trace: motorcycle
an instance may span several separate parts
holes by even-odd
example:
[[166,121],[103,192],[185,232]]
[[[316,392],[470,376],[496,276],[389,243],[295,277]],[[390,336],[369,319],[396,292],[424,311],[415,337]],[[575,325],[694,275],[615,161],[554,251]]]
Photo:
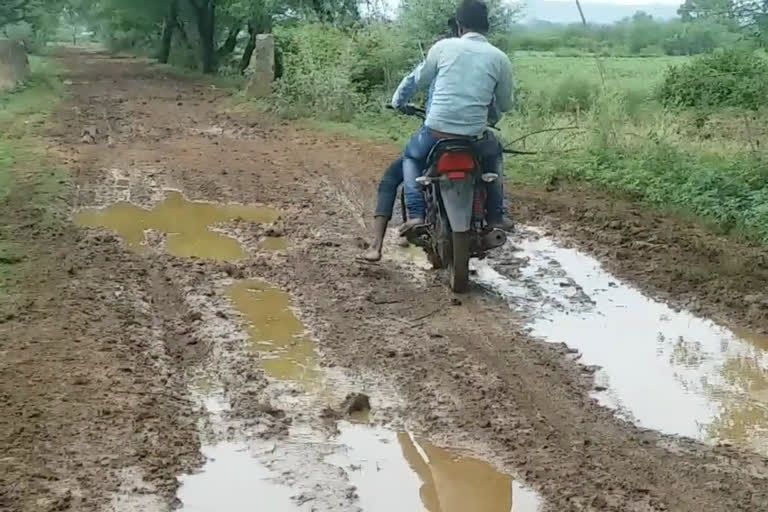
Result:
[[[486,204],[487,186],[500,178],[497,173],[485,172],[481,169],[479,156],[472,140],[457,138],[440,140],[428,155],[426,167],[417,181],[422,187],[427,207],[424,224],[413,228],[402,234],[410,243],[423,249],[434,268],[447,270],[450,287],[456,293],[466,292],[469,286],[469,261],[471,257],[484,258],[490,250],[502,246],[507,240],[506,232],[489,227],[486,218]],[[405,113],[423,118],[425,110],[410,106]],[[403,222],[407,221],[404,194],[400,194]]]

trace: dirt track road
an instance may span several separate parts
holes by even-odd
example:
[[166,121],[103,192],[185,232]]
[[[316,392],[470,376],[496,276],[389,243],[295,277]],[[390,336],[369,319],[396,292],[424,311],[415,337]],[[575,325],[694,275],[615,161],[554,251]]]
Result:
[[[41,273],[27,284],[28,300],[0,324],[0,399],[0,510],[18,511],[166,510],[178,502],[178,477],[202,467],[201,447],[218,438],[271,442],[274,450],[283,450],[303,425],[332,437],[336,427],[324,406],[337,403],[348,390],[362,389],[372,398],[374,422],[417,433],[430,441],[485,460],[539,493],[543,511],[723,512],[768,510],[768,465],[763,457],[738,446],[717,446],[644,429],[622,420],[592,397],[594,369],[580,365],[566,345],[542,342],[530,335],[523,318],[497,295],[477,288],[457,305],[433,272],[415,270],[407,257],[390,257],[375,266],[358,262],[377,179],[396,148],[329,136],[232,107],[223,91],[186,79],[179,79],[140,60],[111,58],[96,53],[64,54],[71,94],[54,119],[48,135],[52,150],[72,174],[71,211],[126,201],[151,209],[173,188],[190,200],[267,205],[281,213],[276,225],[238,220],[222,223],[220,229],[238,238],[248,255],[234,263],[173,256],[163,249],[168,236],[151,231],[145,255],[135,252],[110,230],[69,227],[53,234],[29,228],[30,254],[40,258]],[[758,330],[768,328],[765,289],[766,264],[761,252],[738,247],[686,225],[593,195],[574,201],[573,195],[524,190],[513,194],[520,217],[597,254],[610,270],[649,293],[699,314]],[[260,351],[246,350],[246,325],[227,296],[227,286],[244,279],[262,279],[291,294],[292,303],[316,345],[327,388],[309,400],[290,382],[276,383],[262,368]],[[366,510],[355,494],[340,488],[338,500],[333,482],[307,498],[292,496],[298,510]],[[290,445],[279,472],[300,487],[312,465],[300,446]],[[215,382],[218,396],[231,406],[218,425],[198,393],[201,377]],[[19,196],[3,207],[20,219],[31,214]],[[277,235],[288,243],[285,251],[264,250],[264,235]],[[81,140],[84,128],[95,127],[93,140]],[[508,260],[508,275],[515,277],[515,260]]]

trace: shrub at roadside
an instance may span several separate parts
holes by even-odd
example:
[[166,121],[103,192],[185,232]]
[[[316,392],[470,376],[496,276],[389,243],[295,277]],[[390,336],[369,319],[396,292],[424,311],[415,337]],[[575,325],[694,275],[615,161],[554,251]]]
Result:
[[364,102],[364,96],[357,92],[352,78],[357,65],[353,41],[340,30],[325,25],[311,25],[298,28],[279,29],[275,31],[276,43],[280,50],[282,75],[277,82],[275,90],[275,108],[281,113],[294,116],[305,115],[331,118],[337,120],[349,119],[360,107]]
[[730,49],[720,51],[698,58],[686,64],[669,68],[658,92],[659,99],[663,105],[670,107],[731,107],[756,110],[768,101],[768,61],[751,50]]

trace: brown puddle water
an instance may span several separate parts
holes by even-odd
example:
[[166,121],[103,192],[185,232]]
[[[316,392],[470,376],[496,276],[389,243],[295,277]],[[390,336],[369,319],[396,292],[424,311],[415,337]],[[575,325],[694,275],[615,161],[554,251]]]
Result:
[[[370,512],[417,511],[440,512],[537,512],[540,508],[540,501],[537,495],[481,460],[460,456],[417,439],[407,433],[396,433],[383,428],[341,422],[339,435],[325,443],[297,443],[279,448],[255,450],[243,444],[229,442],[203,448],[203,454],[209,459],[202,472],[181,477],[178,497],[182,504],[182,510],[203,511],[251,512],[255,510],[274,512],[317,511],[338,512],[357,511]],[[354,499],[330,498],[317,490],[319,485],[328,489],[339,488],[354,489]],[[286,461],[304,466],[297,474],[286,466]],[[308,474],[306,469],[317,464],[317,470]],[[292,486],[284,485],[291,480]]]
[[539,508],[539,500],[535,493],[517,484],[511,476],[501,473],[484,461],[455,454],[404,432],[396,433],[385,429],[354,425],[342,426],[337,442],[347,445],[345,453],[333,454],[328,461],[349,470],[352,483],[356,486],[364,512],[377,512],[423,510],[431,512],[536,512]]
[[243,258],[247,254],[236,239],[212,230],[210,226],[239,218],[258,223],[273,223],[280,217],[277,210],[263,206],[250,206],[233,204],[225,205],[203,202],[188,201],[179,191],[169,191],[165,199],[148,210],[126,202],[116,203],[104,209],[89,209],[78,212],[75,216],[75,222],[84,227],[102,227],[114,230],[130,248],[140,253],[145,253],[147,248],[144,243],[146,230],[156,230],[167,234],[166,249],[170,254],[181,257],[196,257],[221,261],[231,261]]
[[[366,417],[354,422],[339,422],[337,434],[330,437],[318,432],[308,434],[300,429],[285,440],[266,448],[251,444],[226,442],[202,447],[208,461],[200,473],[182,476],[178,496],[186,511],[223,510],[230,512],[261,510],[273,512],[312,510],[380,512],[403,511],[454,512],[537,512],[540,501],[537,495],[483,461],[455,454],[414,437],[406,432],[396,432],[383,427],[366,424]],[[232,283],[227,292],[234,305],[245,317],[253,349],[263,355],[262,363],[267,374],[279,381],[297,382],[309,393],[331,394],[325,387],[312,342],[305,334],[305,328],[292,312],[290,295],[256,279]],[[222,409],[214,404],[208,410]]]
[[549,239],[528,233],[509,251],[526,262],[517,275],[509,279],[494,269],[503,269],[504,260],[478,262],[476,281],[493,289],[509,300],[510,307],[530,313],[529,324],[532,334],[552,342],[564,342],[580,351],[582,363],[600,366],[596,378],[607,390],[596,395],[606,405],[618,408],[621,414],[645,427],[713,442],[726,441],[746,446],[764,455],[768,452],[768,337],[730,329],[652,299],[607,273],[598,261],[574,249],[561,247]]
[[261,281],[253,280],[237,281],[229,287],[228,294],[235,306],[245,317],[248,323],[247,331],[250,336],[253,349],[262,353],[262,364],[267,374],[276,379],[295,381],[311,389],[319,385],[319,373],[315,356],[313,342],[304,336],[305,328],[292,312],[290,295],[274,288]]

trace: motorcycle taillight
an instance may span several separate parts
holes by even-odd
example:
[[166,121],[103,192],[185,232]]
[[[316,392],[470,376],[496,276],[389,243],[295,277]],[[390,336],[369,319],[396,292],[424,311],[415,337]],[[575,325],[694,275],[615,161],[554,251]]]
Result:
[[475,161],[473,155],[467,152],[452,151],[441,154],[437,162],[436,169],[439,174],[444,174],[458,172],[472,172],[475,168]]

